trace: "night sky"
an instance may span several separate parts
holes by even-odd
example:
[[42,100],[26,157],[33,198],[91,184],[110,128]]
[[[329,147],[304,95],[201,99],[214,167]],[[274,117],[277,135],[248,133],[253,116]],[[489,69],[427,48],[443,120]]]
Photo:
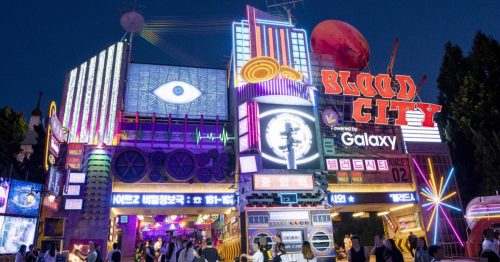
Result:
[[[9,106],[28,115],[36,104],[37,92],[43,91],[42,112],[46,113],[49,100],[54,100],[60,105],[65,73],[122,38],[124,32],[119,23],[120,15],[131,9],[133,0],[115,1],[71,1],[55,0],[50,1],[2,1],[0,21],[3,33],[0,43],[0,107]],[[478,29],[500,41],[500,0],[468,1],[464,0],[448,1],[361,1],[305,0],[304,4],[298,4],[292,12],[298,23],[298,28],[305,28],[310,34],[317,23],[327,19],[343,20],[357,28],[367,39],[371,52],[370,67],[373,74],[385,72],[392,51],[394,39],[399,36],[400,42],[394,68],[395,74],[409,74],[418,82],[423,74],[427,74],[428,80],[421,92],[422,100],[436,102],[436,81],[443,54],[445,41],[457,43],[468,53],[474,36]],[[137,10],[144,15],[146,22],[154,20],[182,20],[177,29],[161,34],[164,44],[163,49],[153,45],[139,37],[134,37],[132,61],[176,65],[191,65],[215,68],[225,68],[229,59],[231,48],[230,22],[245,19],[245,7],[247,3],[266,11],[266,1],[218,0],[187,0],[177,1],[169,0],[145,1],[137,0]],[[188,24],[204,22],[214,25],[214,30],[189,30]],[[184,54],[184,59],[173,59],[166,50],[176,50]]]

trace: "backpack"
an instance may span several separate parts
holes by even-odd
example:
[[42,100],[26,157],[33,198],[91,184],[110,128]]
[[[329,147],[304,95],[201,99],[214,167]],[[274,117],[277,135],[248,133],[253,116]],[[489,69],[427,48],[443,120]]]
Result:
[[280,254],[276,255],[273,259],[273,262],[281,262],[282,261],[281,256],[282,255],[284,254]]

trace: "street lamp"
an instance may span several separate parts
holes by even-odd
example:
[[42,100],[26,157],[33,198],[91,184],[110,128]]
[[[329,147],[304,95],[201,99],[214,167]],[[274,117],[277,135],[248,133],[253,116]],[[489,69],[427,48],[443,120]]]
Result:
[[31,204],[35,202],[36,196],[39,192],[42,197],[44,193],[46,196],[48,200],[49,203],[54,203],[56,196],[53,192],[49,191],[39,191],[34,189],[34,187],[32,187],[30,192],[26,195],[27,203]]

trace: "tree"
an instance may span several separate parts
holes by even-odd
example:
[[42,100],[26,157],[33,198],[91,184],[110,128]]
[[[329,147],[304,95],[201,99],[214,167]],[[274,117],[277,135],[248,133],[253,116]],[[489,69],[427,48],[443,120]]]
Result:
[[442,112],[438,120],[445,131],[450,148],[452,158],[457,170],[457,176],[461,185],[468,185],[461,187],[464,202],[470,200],[473,196],[494,194],[500,187],[500,44],[495,40],[478,31],[474,39],[472,49],[467,57],[463,57],[460,47],[447,43],[445,47],[445,53],[438,78],[439,102],[443,107]]
[[16,174],[20,173],[20,164],[16,158],[17,154],[21,151],[21,144],[25,137],[25,134],[28,129],[28,126],[25,121],[22,113],[13,111],[11,108],[5,107],[0,110],[0,174],[3,176],[8,176],[12,167]]

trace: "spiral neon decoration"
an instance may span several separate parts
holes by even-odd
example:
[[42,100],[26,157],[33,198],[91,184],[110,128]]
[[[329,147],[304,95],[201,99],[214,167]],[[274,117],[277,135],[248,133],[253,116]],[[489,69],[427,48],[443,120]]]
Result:
[[302,73],[301,73],[295,69],[288,66],[281,66],[280,69],[281,76],[288,79],[295,81],[299,81],[302,80]]
[[249,60],[242,68],[240,72],[241,77],[248,83],[257,83],[267,81],[275,78],[279,74],[280,68],[279,62],[275,59],[270,57],[256,57]]

